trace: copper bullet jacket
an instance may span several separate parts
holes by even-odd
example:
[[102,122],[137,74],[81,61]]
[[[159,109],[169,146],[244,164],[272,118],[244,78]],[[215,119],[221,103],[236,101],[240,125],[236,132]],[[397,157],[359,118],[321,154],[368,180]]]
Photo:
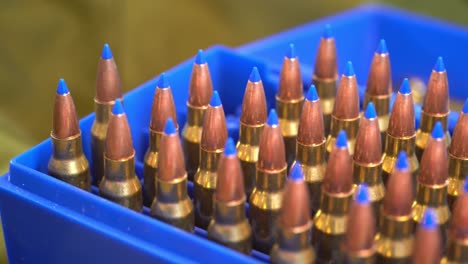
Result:
[[82,149],[82,140],[75,108],[74,103],[65,81],[60,79],[55,97],[53,113],[53,125],[50,137],[52,141],[52,154],[48,163],[48,173],[54,177],[84,190],[89,191],[91,187],[91,181],[88,161],[84,155]]
[[114,105],[112,114],[109,121],[105,147],[104,160],[104,174],[99,186],[99,195],[104,198],[128,208],[137,211],[142,211],[143,207],[142,187],[138,178],[135,172],[135,153],[133,146],[130,129],[127,118],[123,109],[122,102],[117,100]]
[[202,50],[199,50],[193,66],[188,89],[189,93],[187,103],[187,120],[182,130],[182,141],[185,158],[187,172],[190,180],[193,180],[194,175],[198,168],[200,157],[200,143],[201,139],[204,115],[213,92],[213,87],[208,63],[206,61]]
[[460,187],[459,192],[460,192],[454,204],[452,212],[453,212],[452,218],[449,225],[448,232],[448,242],[447,246],[446,255],[444,259],[441,263],[464,263],[468,262],[468,216],[466,213],[466,209],[468,205],[468,184],[465,183],[464,185]]
[[320,207],[314,218],[312,233],[312,242],[317,254],[317,263],[333,261],[337,262],[340,261],[340,247],[346,231],[347,223],[347,216],[354,191],[352,173],[352,161],[348,151],[346,134],[343,130],[338,133],[337,139],[328,160],[326,173],[322,183],[322,189]]
[[282,207],[278,221],[277,236],[277,240],[270,254],[270,258],[271,263],[315,263],[315,253],[310,243],[310,231],[312,224],[309,211],[309,191],[306,183],[304,177],[300,164],[296,164],[291,169],[284,191],[284,197],[282,203]]
[[212,101],[207,109],[203,123],[203,127],[200,145],[200,156],[199,167],[194,176],[194,193],[195,215],[195,221],[196,225],[205,229],[207,228],[213,216],[213,194],[216,188],[218,163],[227,138],[227,130],[224,112],[218,93],[214,91]]
[[448,198],[450,207],[452,207],[461,190],[463,186],[465,181],[466,175],[468,175],[468,142],[465,137],[466,133],[468,130],[468,115],[465,113],[468,109],[468,104],[465,103],[465,106],[463,107],[463,111],[461,111],[455,127],[453,133],[452,141],[449,147],[448,160],[449,165],[448,188]]
[[249,211],[250,222],[252,226],[253,236],[253,244],[255,249],[268,254],[276,240],[276,227],[283,197],[283,189],[285,185],[286,179],[287,168],[285,152],[285,147],[279,124],[278,117],[275,110],[271,110],[265,126],[260,137],[259,152],[256,176],[256,184],[249,199],[250,206]]
[[189,232],[194,232],[194,210],[192,202],[187,192],[187,175],[185,167],[181,143],[179,137],[176,120],[169,117],[165,123],[160,141],[157,164],[157,174],[154,175],[156,182],[153,183],[155,188],[155,195],[152,202],[150,212],[151,216],[174,226]]
[[334,107],[338,79],[337,66],[337,56],[335,40],[333,36],[323,36],[320,40],[314,67],[314,71],[312,75],[312,83],[316,86],[318,94],[321,99],[321,103],[324,117],[325,131],[325,135],[328,135],[330,130],[331,115]]
[[[103,59],[102,57],[99,59],[97,72],[96,87],[96,94],[94,99],[95,105],[95,118],[91,130],[91,140],[92,167],[93,185],[99,185],[104,173],[104,156],[106,136],[109,119],[114,102],[117,99],[123,100],[122,91],[118,70],[114,59],[111,52],[110,54],[110,58]],[[109,48],[108,45],[104,45],[103,53]]]
[[258,73],[258,69],[254,67],[247,83],[242,105],[242,111],[240,119],[239,139],[237,146],[238,156],[241,162],[242,170],[244,178],[245,190],[248,198],[255,185],[256,163],[258,160],[260,137],[267,118],[267,107],[263,84]]
[[348,61],[348,69],[350,76],[342,75],[338,90],[332,115],[331,114],[330,133],[327,139],[327,153],[331,152],[337,136],[338,132],[342,130],[346,130],[349,152],[353,156],[355,145],[355,140],[356,138],[360,120],[359,107],[359,98],[356,77],[353,72],[352,64]]
[[417,158],[422,159],[422,154],[426,147],[428,139],[430,138],[430,133],[435,123],[440,121],[442,124],[446,135],[445,138],[446,147],[450,146],[450,135],[447,128],[447,122],[449,111],[449,91],[447,73],[441,57],[439,57],[428,81],[427,90],[422,107],[421,116],[420,127],[417,132],[416,147]]
[[160,147],[160,142],[162,134],[168,118],[172,118],[177,130],[178,128],[176,111],[173,97],[169,83],[164,73],[160,77],[157,87],[156,86],[151,112],[151,116],[149,130],[149,146],[145,154],[144,159],[143,176],[144,204],[150,206],[155,196],[156,181],[158,170],[158,154]]
[[[412,94],[408,79],[405,79],[402,84],[398,93],[397,93],[390,117],[385,144],[383,159],[383,168],[382,177],[385,184],[387,183],[389,175],[392,172],[395,165],[397,156],[400,151],[405,151],[408,157],[410,166],[410,170],[416,180],[419,171],[419,162],[415,154],[415,142],[416,142],[414,106]],[[416,187],[416,181],[414,180],[413,186]]]
[[303,87],[299,59],[295,54],[295,49],[293,44],[290,44],[290,49],[288,54],[284,58],[280,76],[278,92],[276,96],[276,108],[280,122],[281,131],[285,141],[286,159],[288,165],[291,165],[295,158],[296,150],[296,139],[298,131],[298,126],[304,97],[303,92]]
[[208,238],[214,241],[245,254],[250,254],[252,247],[252,231],[245,213],[245,207],[246,197],[244,189],[244,178],[242,174],[241,164],[236,152],[234,142],[230,137],[226,143],[223,154],[220,159],[217,171],[218,175],[217,179],[216,190],[213,197],[214,203],[214,212],[213,217],[208,228]]

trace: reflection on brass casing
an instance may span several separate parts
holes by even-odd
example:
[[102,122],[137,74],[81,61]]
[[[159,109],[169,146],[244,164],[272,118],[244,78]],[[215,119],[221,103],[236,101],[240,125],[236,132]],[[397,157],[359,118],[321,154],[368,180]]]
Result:
[[360,117],[352,119],[337,119],[332,114],[331,119],[330,133],[328,136],[326,144],[327,155],[329,155],[335,145],[336,137],[341,130],[345,130],[347,137],[347,142],[349,154],[352,156],[354,152],[355,146],[355,142],[357,134],[359,127]]
[[215,200],[214,201],[214,216],[208,228],[208,238],[227,247],[248,255],[251,253],[252,247],[252,231],[249,222],[245,215],[245,196],[243,199],[235,202],[225,203]]
[[116,160],[112,160],[104,157],[105,172],[103,177],[99,186],[99,195],[104,198],[136,211],[141,212],[143,207],[142,202],[142,188],[139,180],[135,173],[134,156],[134,155],[126,159]]
[[271,252],[270,257],[271,257],[270,262],[280,264],[295,263],[299,264],[306,263],[315,263],[315,253],[313,248],[310,243],[310,232],[312,224],[312,221],[308,221],[310,222],[306,225],[292,229],[288,229],[279,227],[277,232],[278,236],[277,242],[274,246]]
[[264,124],[255,126],[246,125],[241,122],[240,124],[239,141],[236,147],[238,152],[238,156],[241,163],[242,170],[244,178],[244,188],[248,198],[249,197],[255,185],[256,169],[256,164],[258,160],[260,136],[264,126]]
[[397,159],[398,154],[400,151],[404,151],[407,153],[410,170],[413,177],[413,186],[416,186],[416,178],[419,172],[419,163],[414,151],[416,137],[414,136],[402,138],[397,138],[392,136],[387,133],[385,151],[383,155],[382,174],[382,179],[385,185],[386,185],[389,177],[395,166]]
[[307,184],[309,191],[310,205],[310,209],[311,217],[313,217],[320,207],[321,188],[321,184],[325,175],[326,167],[327,165],[325,157],[326,151],[325,146],[326,140],[324,139],[322,143],[318,144],[308,145],[301,144],[300,142],[297,142],[296,162],[300,164],[304,175],[304,179]]
[[112,109],[114,102],[105,103],[97,101],[98,100],[94,99],[95,105],[95,119],[92,125],[91,130],[91,142],[92,170],[92,175],[93,185],[99,186],[99,184],[104,174],[104,160],[105,142],[107,133],[107,129]]
[[446,256],[441,262],[441,264],[455,264],[468,263],[468,241],[459,240],[455,240],[449,237],[446,252]]
[[51,132],[51,135],[53,150],[51,157],[48,164],[48,173],[52,176],[84,190],[89,191],[91,187],[91,181],[88,161],[84,155],[82,149],[82,144],[81,133],[73,137],[63,140],[54,137]]
[[156,183],[158,163],[158,157],[160,141],[163,133],[153,131],[150,128],[149,133],[149,147],[144,157],[143,178],[143,184],[144,206],[150,206],[155,196]]
[[340,247],[346,231],[347,221],[347,217],[354,189],[347,193],[332,194],[322,190],[321,199],[321,205],[320,210],[316,213],[312,230],[312,244],[316,250],[318,263],[339,263],[340,259]]
[[215,151],[207,151],[203,149],[200,149],[200,166],[194,176],[194,187],[193,191],[194,193],[195,215],[195,225],[206,230],[213,216],[213,195],[215,191],[217,180],[217,169],[220,156],[223,150],[222,149]]
[[447,240],[447,230],[446,230],[450,216],[451,215],[447,200],[447,183],[443,184],[444,185],[429,186],[418,182],[417,186],[417,190],[415,202],[413,204],[413,220],[417,223],[421,223],[424,214],[427,208],[432,208],[436,216],[438,225],[439,225],[441,232],[442,244],[444,247]]
[[337,81],[338,77],[331,79],[323,79],[316,77],[318,76],[313,75],[312,80],[313,83],[316,87],[317,92],[320,99],[321,106],[323,114],[324,120],[325,135],[328,136],[330,133],[330,129],[331,117],[333,110],[335,101],[337,86]]
[[302,109],[303,102],[304,98],[303,97],[297,100],[285,102],[278,98],[278,95],[276,98],[276,107],[278,115],[280,128],[284,139],[286,155],[286,161],[289,167],[295,159],[296,151],[296,140],[298,131],[299,121]]
[[265,171],[257,169],[256,181],[256,185],[252,192],[249,202],[250,202],[249,214],[253,232],[253,240],[254,248],[264,253],[268,254],[270,251],[276,240],[276,227],[278,218],[282,204],[283,192],[286,180],[286,173],[287,169],[285,165],[284,169],[273,171]]
[[419,161],[421,160],[422,154],[427,144],[428,140],[431,136],[432,129],[437,122],[441,122],[442,125],[445,132],[445,142],[448,149],[451,139],[450,134],[447,128],[447,122],[449,113],[441,115],[431,115],[424,112],[424,110],[421,110],[420,126],[416,133],[416,138],[415,149],[416,155]]
[[353,175],[354,183],[357,185],[364,183],[368,186],[369,193],[370,197],[369,197],[372,204],[375,217],[375,222],[379,224],[380,210],[380,206],[382,203],[385,193],[385,187],[382,180],[381,176],[382,172],[382,162],[375,164],[361,164],[353,160]]
[[385,148],[386,132],[388,128],[390,115],[390,101],[391,95],[375,96],[371,96],[367,93],[366,93],[364,98],[364,102],[363,107],[367,106],[368,102],[373,102],[377,114],[377,118],[379,126],[379,129],[381,133],[381,137],[382,147]]
[[187,103],[187,119],[186,123],[183,128],[182,133],[182,144],[187,173],[190,180],[193,180],[195,174],[197,170],[199,165],[200,153],[200,145],[204,115],[207,107],[194,107]]
[[151,216],[164,222],[172,225],[176,227],[190,232],[194,232],[194,212],[192,203],[187,193],[187,176],[186,176],[170,181],[163,181],[157,177],[157,196],[155,197],[151,206]]
[[465,178],[468,173],[468,159],[459,158],[454,156],[449,152],[448,155],[449,172],[448,185],[448,202],[451,209],[455,201],[458,196],[461,189],[464,184]]
[[358,252],[351,252],[353,253],[347,252],[342,255],[344,263],[349,264],[374,264],[376,260],[376,249],[374,246],[373,248],[366,250],[362,250]]
[[381,214],[379,228],[380,232],[376,235],[377,255],[376,257],[377,261],[376,263],[389,264],[396,264],[411,263],[411,259],[413,251],[414,235],[413,236],[414,224],[412,215],[400,216],[392,216],[384,212],[383,208],[381,208],[380,213]]

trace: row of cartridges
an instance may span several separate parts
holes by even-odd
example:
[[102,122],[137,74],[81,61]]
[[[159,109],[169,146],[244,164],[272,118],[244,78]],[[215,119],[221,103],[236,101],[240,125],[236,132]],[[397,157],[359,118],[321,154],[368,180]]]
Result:
[[[268,111],[262,79],[256,67],[252,69],[245,88],[239,127],[239,140],[236,144],[228,135],[223,104],[217,91],[213,89],[209,66],[201,49],[195,57],[188,89],[186,123],[179,127],[169,78],[164,73],[160,75],[154,95],[149,128],[149,146],[144,157],[143,185],[135,174],[135,155],[117,68],[110,47],[105,44],[99,61],[95,101],[95,118],[91,131],[91,170],[82,150],[81,134],[72,98],[64,80],[59,81],[55,99],[52,138],[53,151],[48,166],[50,175],[85,190],[90,190],[92,184],[99,187],[99,196],[137,211],[148,205],[152,217],[190,232],[197,226],[207,230],[209,239],[249,255],[253,249],[270,255],[271,263],[441,263],[468,263],[468,185],[464,182],[468,170],[468,141],[464,140],[468,133],[468,103],[463,107],[452,135],[448,133],[449,97],[447,73],[442,57],[437,59],[427,84],[427,92],[423,100],[419,129],[415,129],[415,114],[412,88],[405,78],[397,92],[393,91],[390,58],[385,41],[380,41],[371,63],[361,113],[356,75],[351,62],[347,62],[344,73],[338,79],[335,40],[331,28],[327,24],[318,46],[312,82],[305,93],[298,57],[294,45],[290,44],[284,57],[276,97],[276,108]],[[193,200],[188,195],[188,181],[193,181]]]

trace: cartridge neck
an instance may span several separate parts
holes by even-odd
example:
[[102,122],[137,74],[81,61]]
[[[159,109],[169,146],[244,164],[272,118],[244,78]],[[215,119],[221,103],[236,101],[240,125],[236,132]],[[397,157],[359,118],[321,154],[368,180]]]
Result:
[[187,102],[187,125],[192,126],[202,127],[203,125],[203,119],[207,106],[199,107],[191,106],[190,103]]
[[451,196],[458,196],[461,189],[465,181],[465,177],[468,173],[468,159],[464,158],[459,158],[449,153],[448,156],[449,171],[448,188],[448,194]]
[[83,155],[82,148],[81,131],[78,135],[65,139],[60,139],[56,138],[51,134],[52,143],[53,147],[53,155],[55,159],[60,160],[64,160],[76,158],[82,155]]
[[316,87],[318,95],[319,96],[321,101],[325,100],[326,99],[334,99],[336,95],[336,89],[337,85],[338,75],[335,76],[335,78],[329,79],[322,78],[318,77],[314,74],[312,78],[313,82],[313,83]]
[[354,161],[353,162],[353,174],[354,182],[357,183],[365,183],[369,186],[380,185],[378,184],[383,184],[381,175],[382,171],[382,165],[383,161],[382,159],[379,163],[375,164],[362,164],[358,162]]
[[214,151],[208,151],[202,148],[200,148],[200,170],[205,171],[215,172],[217,171],[219,159],[221,154],[222,154],[223,150],[221,149]]
[[322,142],[318,144],[307,145],[303,144],[298,141],[297,142],[296,148],[297,150],[296,154],[296,158],[299,163],[303,165],[310,166],[315,166],[323,164],[325,161],[326,147],[326,142],[325,137]]
[[218,224],[227,225],[234,225],[242,222],[246,219],[245,210],[245,201],[246,201],[245,197],[237,201],[233,201],[228,203],[222,202],[216,199],[216,195],[214,198],[214,219]]
[[157,198],[160,202],[167,203],[177,203],[184,200],[188,198],[187,189],[187,173],[182,177],[178,178],[171,181],[165,181],[157,178],[157,185],[156,183],[157,188],[156,192]]
[[105,178],[110,181],[125,181],[131,179],[135,176],[135,168],[134,153],[131,157],[124,159],[118,160],[114,160],[107,158],[105,154],[104,155],[105,171],[104,169]]
[[280,249],[287,251],[299,251],[310,247],[311,229],[312,225],[312,221],[310,221],[305,225],[293,228],[285,228],[279,222],[278,235],[277,239],[278,243]]
[[114,101],[108,102],[101,102],[96,99],[94,99],[95,105],[95,122],[108,124],[110,116],[112,112],[112,108],[114,104]]
[[346,216],[348,212],[351,201],[352,196],[354,192],[354,189],[347,193],[341,193],[337,194],[333,193],[329,193],[322,188],[321,205],[320,209],[324,214],[328,214],[336,216]]
[[299,121],[302,109],[303,97],[297,100],[291,101],[283,101],[276,95],[276,108],[278,113],[280,128],[284,137],[293,137],[297,136],[298,130]]
[[262,131],[264,127],[264,124],[258,125],[247,125],[241,122],[240,125],[239,136],[239,140],[240,144],[253,146],[257,146],[259,145],[260,137]]
[[337,138],[336,137],[341,130],[345,130],[348,138],[348,140],[354,139],[356,138],[359,127],[360,118],[359,116],[355,118],[351,119],[339,119],[332,115],[331,121],[330,134],[333,138]]
[[443,127],[444,131],[447,131],[447,125],[449,112],[442,114],[436,115],[427,113],[423,110],[421,110],[420,128],[419,126],[419,128],[422,132],[430,134],[434,126],[437,122],[441,122],[441,123]]
[[370,95],[366,92],[365,94],[364,101],[364,106],[367,106],[368,103],[371,102],[374,104],[377,115],[378,116],[382,116],[387,115],[387,117],[390,113],[390,102],[391,94],[385,95],[376,96]]
[[283,190],[285,185],[286,179],[286,173],[287,167],[286,163],[283,169],[277,170],[264,170],[257,167],[256,182],[256,186],[257,190],[261,191],[272,192],[279,192]]
[[448,237],[448,241],[446,253],[446,257],[447,261],[446,263],[468,263],[468,240],[460,240],[454,239],[450,234]]
[[386,132],[388,127],[390,114],[390,102],[391,94],[387,95],[376,96],[372,96],[367,93],[365,94],[364,103],[364,107],[365,105],[366,107],[369,102],[373,102],[377,115],[377,117],[379,125],[379,129],[381,133]]
[[149,151],[152,152],[159,152],[159,148],[161,139],[163,133],[162,132],[158,132],[151,129],[149,131]]
[[414,155],[415,151],[415,143],[416,135],[414,134],[413,136],[409,137],[404,137],[400,138],[394,137],[387,133],[386,141],[385,154],[388,156],[393,157],[397,157],[398,153],[401,151],[405,151],[408,156],[410,157]]
[[424,184],[417,182],[417,189],[416,202],[422,205],[426,205],[432,207],[437,207],[447,205],[447,183],[440,185],[432,185],[432,186]]
[[380,232],[381,236],[391,239],[398,240],[404,239],[413,236],[414,223],[411,215],[397,216],[393,216],[387,213],[383,209],[382,205],[380,212],[381,212],[380,223],[379,222]]

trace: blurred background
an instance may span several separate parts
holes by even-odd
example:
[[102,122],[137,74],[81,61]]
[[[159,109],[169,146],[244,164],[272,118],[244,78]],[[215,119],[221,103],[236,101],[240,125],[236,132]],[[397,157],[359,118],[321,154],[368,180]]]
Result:
[[[8,171],[8,160],[48,137],[50,133],[54,95],[58,78],[65,78],[70,89],[80,118],[92,112],[97,61],[103,44],[108,41],[112,49],[120,72],[124,92],[129,90],[195,54],[198,49],[208,47],[214,44],[224,44],[228,46],[238,46],[306,22],[350,8],[369,1],[349,0],[321,1],[302,0],[236,0],[201,0],[197,1],[183,0],[166,1],[144,0],[136,1],[114,0],[39,0],[35,1],[17,0],[2,0],[0,4],[0,68],[0,175]],[[387,0],[380,2],[464,25],[468,24],[468,0],[431,0],[421,1]],[[6,263],[5,250],[0,248],[0,263]]]

